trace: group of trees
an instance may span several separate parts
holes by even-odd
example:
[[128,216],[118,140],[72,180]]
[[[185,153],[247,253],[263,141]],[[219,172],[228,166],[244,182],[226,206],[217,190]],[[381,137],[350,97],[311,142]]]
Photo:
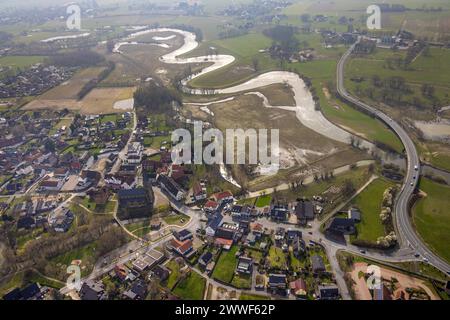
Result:
[[162,113],[166,113],[173,109],[171,107],[172,102],[176,102],[180,104],[182,103],[181,95],[177,91],[160,85],[155,82],[151,82],[145,85],[138,88],[134,94],[135,107],[141,112]]
[[98,83],[99,83],[108,77],[108,76],[115,68],[115,63],[111,61],[107,61],[106,67],[96,78],[92,79],[85,84],[77,94],[77,98],[80,100],[84,98],[90,91],[96,87]]
[[416,93],[407,82],[405,78],[400,76],[394,76],[386,78],[382,78],[376,74],[372,76],[370,85],[364,89],[358,85],[355,89],[355,93],[360,96],[365,96],[373,100],[377,100],[386,103],[394,103],[401,106],[412,106],[420,110],[430,107],[434,110],[438,108],[441,102],[435,94],[435,87],[431,84],[423,84],[420,90],[422,97],[428,101],[423,101],[420,97],[413,95]]
[[296,27],[282,25],[278,25],[274,27],[263,31],[264,35],[265,35],[273,40],[273,44],[271,48],[271,55],[282,60],[286,60],[290,58],[292,54],[298,51],[300,46],[299,40],[295,37],[296,31]]
[[51,57],[48,62],[53,65],[67,67],[88,67],[96,65],[104,61],[106,59],[101,55],[91,50],[84,49],[82,50],[78,50],[65,52]]

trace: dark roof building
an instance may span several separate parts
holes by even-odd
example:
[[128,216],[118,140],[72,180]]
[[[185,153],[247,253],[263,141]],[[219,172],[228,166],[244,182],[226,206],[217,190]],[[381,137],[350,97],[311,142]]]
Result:
[[107,297],[105,293],[104,286],[102,282],[96,282],[92,280],[86,280],[88,281],[84,282],[80,290],[79,294],[81,299],[84,300],[105,300]]
[[143,188],[136,188],[132,189],[125,189],[119,190],[118,195],[119,207],[118,214],[121,219],[125,219],[147,217],[151,215],[153,206],[153,194],[147,190]]
[[193,234],[188,230],[186,229],[184,229],[180,231],[174,231],[173,233],[175,238],[180,241],[184,241],[188,239],[192,239],[193,238]]
[[287,276],[284,274],[269,274],[269,278],[268,285],[269,289],[286,289],[287,285]]
[[164,190],[168,192],[170,196],[174,198],[175,200],[180,201],[184,198],[185,194],[184,190],[171,178],[165,175],[160,174],[157,179],[157,181],[161,186]]
[[314,209],[312,201],[302,200],[297,203],[297,204],[295,208],[295,211],[297,218],[299,224],[305,224],[309,221],[313,220],[314,218]]
[[319,299],[324,300],[335,300],[339,298],[339,290],[337,286],[335,285],[319,285],[318,288],[318,293],[317,295]]
[[271,219],[278,221],[285,221],[288,219],[288,215],[289,211],[287,206],[277,205],[279,206],[274,206],[271,210],[270,215]]
[[323,260],[321,256],[317,255],[314,255],[311,257],[312,269],[315,274],[321,273],[326,271],[325,265]]
[[333,239],[341,242],[345,242],[344,235],[351,235],[356,233],[355,220],[346,218],[341,218],[335,217],[337,218],[333,218],[325,229],[326,236]]

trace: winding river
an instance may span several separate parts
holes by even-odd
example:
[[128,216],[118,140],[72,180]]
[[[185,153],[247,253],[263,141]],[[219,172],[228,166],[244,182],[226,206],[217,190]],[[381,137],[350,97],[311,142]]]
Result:
[[[316,110],[312,95],[304,82],[297,74],[285,71],[279,71],[267,72],[241,84],[226,88],[213,90],[209,89],[191,88],[188,83],[194,79],[229,65],[235,61],[234,56],[221,54],[183,58],[183,56],[197,48],[199,44],[194,33],[182,30],[169,28],[158,28],[141,30],[131,34],[120,42],[115,45],[114,52],[122,55],[121,47],[127,45],[143,45],[147,44],[134,41],[137,37],[154,33],[172,33],[170,36],[152,37],[156,41],[162,41],[174,39],[174,35],[181,35],[185,41],[181,47],[160,57],[160,61],[169,64],[193,64],[206,63],[210,65],[181,81],[186,92],[194,95],[221,94],[238,94],[243,92],[259,96],[262,100],[265,108],[276,108],[294,112],[300,123],[306,127],[328,138],[339,142],[349,144],[352,134],[327,120],[320,110]],[[272,106],[266,97],[255,89],[274,84],[288,84],[294,93],[295,106]],[[401,167],[405,167],[405,159],[398,156],[387,154],[368,141],[362,140],[361,147],[375,151],[382,156],[383,162],[396,164]],[[228,181],[236,186],[240,187],[230,173],[226,170],[225,166],[221,166],[220,170],[223,177]],[[223,100],[204,103],[190,103],[207,108],[211,104],[229,101],[236,97],[231,97]],[[168,49],[169,45],[162,42],[153,44]],[[254,90],[256,92],[248,92]]]

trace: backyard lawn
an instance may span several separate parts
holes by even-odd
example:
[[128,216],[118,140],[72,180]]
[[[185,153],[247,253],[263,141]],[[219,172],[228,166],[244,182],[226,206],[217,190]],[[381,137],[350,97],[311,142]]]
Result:
[[228,283],[231,283],[237,264],[236,253],[238,250],[238,246],[234,246],[228,251],[223,251],[221,254],[212,274],[212,278]]
[[265,207],[270,205],[272,200],[272,196],[270,195],[262,195],[264,196],[259,196],[256,202],[256,207],[261,208]]
[[234,287],[242,289],[251,289],[252,283],[252,276],[250,275],[242,275],[238,274],[240,275],[234,275],[233,279],[231,283]]
[[187,278],[179,282],[175,289],[173,291],[174,294],[183,299],[188,300],[201,300],[203,299],[206,283],[206,279],[199,275],[195,271],[191,271]]
[[273,245],[270,249],[268,257],[269,261],[271,267],[277,269],[286,269],[287,264],[286,257],[284,253],[281,248],[279,248]]
[[378,179],[374,181],[352,201],[353,206],[355,206],[361,210],[361,222],[356,224],[357,230],[358,232],[357,239],[373,242],[376,242],[378,237],[381,237],[385,235],[384,227],[379,216],[380,215],[384,190],[395,185],[383,179]]
[[168,279],[167,280],[167,286],[171,291],[173,288],[176,284],[180,275],[180,267],[178,263],[176,261],[172,260],[165,265],[171,271]]

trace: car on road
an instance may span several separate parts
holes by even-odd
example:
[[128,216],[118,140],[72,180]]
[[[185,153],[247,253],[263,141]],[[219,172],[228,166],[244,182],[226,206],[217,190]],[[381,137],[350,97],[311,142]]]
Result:
[[366,254],[366,250],[360,250],[361,255],[362,254]]
[[430,261],[426,258],[424,256],[422,260],[425,262],[429,262]]
[[313,232],[309,231],[311,232],[308,232],[309,235],[313,235]]
[[417,253],[413,255],[417,258],[421,257],[420,256],[420,255],[421,254]]
[[418,171],[418,166],[416,164],[414,167],[415,172],[416,171]]

